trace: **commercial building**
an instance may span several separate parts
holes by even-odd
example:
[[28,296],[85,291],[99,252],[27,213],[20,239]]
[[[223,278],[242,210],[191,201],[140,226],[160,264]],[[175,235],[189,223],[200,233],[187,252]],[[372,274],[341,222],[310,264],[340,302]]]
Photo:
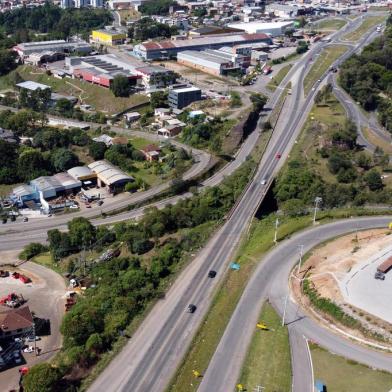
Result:
[[134,181],[134,178],[128,175],[124,172],[104,159],[100,161],[97,161],[90,164],[88,166],[97,177],[97,182],[98,186],[106,186],[109,192],[113,193],[118,190],[123,188],[127,183]]
[[66,66],[70,71],[74,77],[82,79],[86,81],[106,87],[110,87],[110,85],[116,75],[121,75],[125,76],[130,80],[131,84],[136,84],[137,80],[142,77],[135,72],[135,67],[121,60],[114,55],[98,55],[100,56],[72,57],[66,58]]
[[147,87],[153,87],[157,88],[161,87],[165,87],[174,83],[175,83],[176,79],[175,73],[172,71],[160,66],[144,66],[142,67],[135,68],[135,73],[140,76],[141,76],[143,84]]
[[40,195],[40,198],[49,199],[57,197],[61,195],[76,193],[80,191],[82,184],[79,180],[77,180],[72,177],[67,173],[59,173],[52,176],[42,176],[35,179],[30,182],[31,186],[35,192],[35,193]]
[[175,58],[178,53],[189,50],[194,50],[199,51],[209,49],[218,49],[225,46],[231,47],[241,44],[243,45],[264,42],[272,45],[272,39],[267,35],[263,33],[257,34],[248,34],[243,34],[212,35],[200,38],[180,40],[165,40],[158,42],[148,41],[135,46],[133,51],[135,55],[146,60],[162,59],[167,58]]
[[169,90],[168,98],[169,106],[177,109],[181,109],[196,101],[201,100],[201,89],[194,87],[185,87],[187,88],[173,89]]
[[267,23],[254,21],[256,22],[240,23],[230,23],[228,26],[238,30],[242,30],[249,34],[255,34],[264,33],[272,36],[273,37],[285,34],[285,31],[294,28],[294,22],[290,21],[275,22]]
[[88,53],[92,51],[91,45],[85,41],[81,40],[74,41],[56,40],[50,41],[41,41],[33,42],[21,43],[13,47],[13,50],[17,52],[20,58],[23,60],[28,56],[35,54],[46,52],[57,53],[62,53],[66,54],[75,52]]
[[225,47],[218,50],[208,49],[204,51],[186,51],[182,52],[177,55],[177,62],[184,65],[195,68],[207,73],[218,76],[221,75],[226,75],[231,72],[236,71],[243,71],[248,68],[251,62],[251,48],[246,49],[244,47],[237,50],[241,53],[237,53],[236,47]]
[[94,183],[96,179],[96,175],[89,167],[85,166],[78,166],[68,170],[67,172],[70,176],[79,181],[83,184],[90,185],[94,180]]
[[100,43],[100,44],[112,46],[122,44],[124,43],[126,38],[126,34],[124,33],[113,30],[106,30],[100,29],[102,30],[96,30],[92,31],[92,38],[90,39],[96,43]]
[[201,27],[190,30],[188,34],[190,38],[195,38],[204,36],[221,34],[238,33],[238,29],[234,29],[229,27],[219,26],[204,26],[202,27]]
[[39,83],[32,81],[23,81],[25,82],[17,83],[16,86],[17,88],[26,90],[31,92],[39,90],[45,91],[43,90],[51,90],[51,87],[47,85]]

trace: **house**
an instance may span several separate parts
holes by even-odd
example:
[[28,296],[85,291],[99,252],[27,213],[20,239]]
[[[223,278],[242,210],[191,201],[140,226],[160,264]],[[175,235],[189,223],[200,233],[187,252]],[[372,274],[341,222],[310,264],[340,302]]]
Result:
[[137,112],[132,112],[128,113],[125,113],[124,116],[126,123],[131,123],[136,121],[142,116]]
[[168,125],[168,126],[161,128],[157,130],[157,135],[160,136],[167,138],[176,136],[177,135],[181,132],[183,128],[180,126],[172,125]]
[[162,118],[161,117],[170,115],[171,111],[171,109],[169,108],[155,108],[154,111],[154,116]]
[[93,138],[93,141],[98,142],[105,143],[106,146],[109,147],[113,144],[113,138],[110,136],[106,134],[103,134],[97,137]]
[[158,160],[161,150],[159,147],[153,144],[150,144],[140,150],[143,154],[146,160],[152,162],[150,161],[154,161]]
[[9,143],[17,143],[17,137],[14,135],[13,131],[0,128],[0,139]]
[[27,306],[14,309],[0,310],[0,339],[3,339],[23,335],[25,336],[32,333],[34,324],[33,317],[30,310],[28,306]]
[[195,110],[190,112],[189,113],[189,118],[196,118],[204,115],[204,112],[201,110]]

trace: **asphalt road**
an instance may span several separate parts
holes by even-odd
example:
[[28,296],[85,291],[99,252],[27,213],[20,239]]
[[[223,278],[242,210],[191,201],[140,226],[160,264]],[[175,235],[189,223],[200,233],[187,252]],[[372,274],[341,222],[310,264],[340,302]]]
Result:
[[[308,69],[309,58],[323,48],[325,44],[320,42],[292,68],[284,80],[282,86],[291,81],[293,85],[289,108],[282,114],[287,120],[286,126],[277,126],[269,146],[263,157],[257,173],[229,219],[210,241],[206,247],[182,273],[168,292],[165,299],[157,304],[124,349],[111,363],[92,385],[90,391],[100,391],[108,389],[115,391],[155,392],[164,390],[185,352],[211,301],[212,294],[219,280],[227,268],[232,254],[266,190],[266,186],[261,185],[262,178],[271,181],[290,149],[312,104],[313,93],[304,100],[302,94],[302,80]],[[226,380],[227,372],[223,378],[209,377],[210,367],[199,390],[228,391],[227,384],[222,390],[222,380]],[[189,302],[198,305],[197,311],[191,315],[184,312]],[[206,275],[211,268],[218,272],[217,279],[209,280]],[[281,89],[270,100],[267,106],[272,107],[277,103]],[[228,343],[230,347],[238,346],[238,337]],[[224,362],[226,367],[230,358],[217,359],[216,363]],[[237,358],[240,351],[233,350],[233,356]],[[282,160],[276,159],[278,153],[282,155]],[[228,380],[234,379],[230,374]],[[219,347],[216,355],[219,355]]]

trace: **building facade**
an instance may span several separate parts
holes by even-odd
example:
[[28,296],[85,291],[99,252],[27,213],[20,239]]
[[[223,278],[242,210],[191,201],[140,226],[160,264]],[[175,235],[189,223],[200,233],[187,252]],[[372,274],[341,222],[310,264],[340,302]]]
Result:
[[201,89],[194,87],[185,87],[187,88],[172,89],[169,91],[168,98],[169,106],[177,109],[181,109],[196,101],[201,100]]
[[93,31],[92,32],[92,40],[93,42],[111,46],[119,45],[124,43],[126,38],[126,34],[117,31],[101,30],[95,30]]

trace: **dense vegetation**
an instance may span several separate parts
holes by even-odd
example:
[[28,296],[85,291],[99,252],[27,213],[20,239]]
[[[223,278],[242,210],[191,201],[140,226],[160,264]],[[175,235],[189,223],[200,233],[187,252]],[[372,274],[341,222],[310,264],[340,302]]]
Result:
[[146,17],[139,20],[132,25],[128,30],[128,37],[136,41],[142,41],[159,37],[165,38],[169,38],[173,35],[178,34],[178,30],[176,26],[169,26],[169,25],[157,22],[150,18]]
[[340,82],[342,86],[356,101],[360,103],[365,110],[372,111],[377,111],[379,119],[388,131],[392,132],[392,105],[391,101],[392,95],[392,17],[389,17],[384,35],[377,38],[362,51],[360,55],[354,55],[344,63],[342,64],[340,72]]
[[175,1],[171,0],[156,0],[152,1],[145,2],[139,7],[139,11],[143,14],[148,15],[167,15],[169,12],[170,6],[176,5],[177,3]]
[[[290,215],[298,215],[305,214],[314,203],[315,197],[323,198],[322,207],[333,208],[348,205],[362,205],[368,202],[377,203],[388,203],[392,200],[390,190],[384,186],[381,176],[381,171],[388,169],[389,157],[380,149],[376,149],[373,155],[364,151],[356,144],[357,134],[357,128],[355,124],[349,121],[327,125],[314,119],[307,123],[306,132],[307,147],[302,146],[303,150],[295,152],[284,169],[278,176],[274,192],[280,207]],[[331,93],[331,86],[326,86],[315,99],[319,104],[328,107],[333,111],[333,106],[337,104]]]
[[64,39],[69,37],[74,34],[89,34],[93,28],[103,27],[111,22],[112,18],[109,11],[102,9],[81,8],[79,9],[62,9],[47,2],[44,6],[27,8],[27,7],[18,8],[0,13],[0,29],[6,34],[12,34],[15,42],[34,40],[34,33],[46,34],[44,38],[40,35],[39,39]]
[[[166,286],[168,277],[178,270],[185,257],[205,242],[212,227],[227,214],[247,183],[254,163],[248,160],[238,171],[228,178],[218,187],[209,188],[204,191],[174,205],[167,206],[162,210],[150,209],[139,222],[123,222],[116,224],[112,230],[105,227],[95,228],[86,218],[76,218],[69,222],[67,234],[54,229],[48,232],[49,247],[55,262],[60,269],[67,270],[73,275],[82,276],[84,269],[78,252],[84,250],[98,253],[108,246],[123,249],[120,257],[100,263],[87,263],[87,277],[92,285],[65,316],[61,328],[64,338],[64,346],[56,361],[57,369],[62,376],[68,375],[67,380],[55,381],[55,391],[62,390],[63,383],[78,385],[80,379],[100,358],[105,352],[109,351],[135,317],[142,312],[151,301],[161,296]],[[34,372],[34,378],[38,377],[36,372],[45,374],[51,369],[45,368]]]

